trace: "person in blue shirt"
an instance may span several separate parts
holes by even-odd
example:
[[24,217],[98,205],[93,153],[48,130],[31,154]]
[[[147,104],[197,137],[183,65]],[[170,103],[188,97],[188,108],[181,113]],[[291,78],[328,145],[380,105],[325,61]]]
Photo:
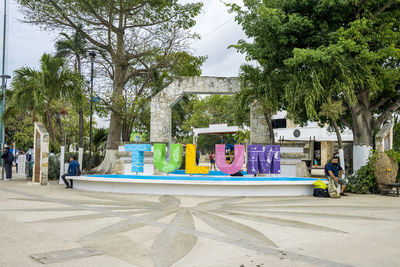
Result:
[[70,184],[68,181],[65,177],[68,176],[75,176],[79,175],[78,171],[80,170],[80,166],[78,162],[76,160],[75,156],[71,155],[69,159],[70,163],[69,162],[68,172],[67,174],[63,174],[62,177],[63,180],[66,185],[66,188],[73,188],[73,181],[74,180],[70,179]]
[[326,164],[325,169],[325,176],[326,176],[328,180],[333,179],[335,183],[336,187],[339,183],[341,186],[341,190],[340,195],[343,196],[347,196],[344,192],[347,182],[346,180],[342,178],[343,173],[343,169],[342,168],[339,164],[339,158],[335,156],[334,158],[333,156],[331,163]]

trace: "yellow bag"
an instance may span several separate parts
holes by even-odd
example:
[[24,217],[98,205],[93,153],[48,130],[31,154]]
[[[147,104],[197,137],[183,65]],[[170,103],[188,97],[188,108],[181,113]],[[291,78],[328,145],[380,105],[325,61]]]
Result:
[[319,179],[313,183],[315,187],[316,188],[327,189],[328,187],[324,182]]

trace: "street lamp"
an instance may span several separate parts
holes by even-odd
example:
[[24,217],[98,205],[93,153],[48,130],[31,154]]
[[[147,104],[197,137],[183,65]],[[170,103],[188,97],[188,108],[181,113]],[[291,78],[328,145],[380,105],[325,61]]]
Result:
[[89,54],[91,62],[91,68],[90,93],[90,130],[89,149],[89,170],[93,169],[92,168],[92,130],[93,110],[93,88],[94,68],[94,62],[96,55],[97,54],[93,51],[92,50]]
[[[2,107],[1,114],[2,116],[5,109],[6,93],[7,80],[11,78],[11,76],[9,75],[0,75],[0,77],[2,80],[2,92],[3,96],[2,101]],[[5,127],[4,120],[2,117],[1,122],[2,133],[1,146],[1,155],[2,155],[4,151],[5,135]],[[4,181],[4,161],[3,159],[2,166],[2,178]]]

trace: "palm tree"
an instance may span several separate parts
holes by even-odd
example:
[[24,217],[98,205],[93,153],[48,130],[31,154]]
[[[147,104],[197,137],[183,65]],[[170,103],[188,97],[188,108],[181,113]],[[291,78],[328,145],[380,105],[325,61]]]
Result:
[[[88,50],[87,47],[87,42],[83,35],[78,29],[71,37],[65,33],[60,33],[65,39],[58,40],[55,45],[57,53],[56,56],[65,58],[69,61],[73,61],[74,71],[80,75],[82,75],[81,69],[82,61],[87,55]],[[78,160],[82,168],[83,157],[84,135],[84,117],[82,105],[78,106],[79,118],[79,153]],[[79,25],[79,28],[82,28],[82,25]]]
[[[81,74],[81,70],[82,60],[87,57],[88,50],[87,46],[87,42],[83,35],[82,35],[81,31],[78,30],[71,36],[65,33],[59,34],[64,37],[64,39],[58,40],[55,45],[56,51],[56,56],[65,58],[69,61],[73,62],[74,67],[74,71]],[[79,28],[81,29],[82,27],[80,24]]]
[[249,112],[249,108],[251,104],[257,103],[257,108],[256,112],[263,115],[269,132],[269,140],[265,140],[266,143],[275,144],[275,137],[272,124],[272,117],[282,106],[283,91],[275,90],[272,82],[261,67],[256,67],[246,64],[241,66],[240,80],[241,82],[241,89],[236,96],[236,101],[240,104],[236,110],[236,116],[239,121],[243,121],[244,117],[243,116]]
[[50,138],[53,144],[57,144],[57,137],[61,137],[61,146],[64,146],[64,130],[62,120],[62,116],[66,114],[67,109],[74,103],[81,103],[83,98],[83,83],[80,75],[65,68],[65,59],[44,54],[40,61],[41,63],[40,70],[35,70],[25,67],[16,70],[12,84],[14,92],[8,103],[4,116],[6,117],[18,112],[30,112],[35,120],[39,120],[43,122],[49,132]]

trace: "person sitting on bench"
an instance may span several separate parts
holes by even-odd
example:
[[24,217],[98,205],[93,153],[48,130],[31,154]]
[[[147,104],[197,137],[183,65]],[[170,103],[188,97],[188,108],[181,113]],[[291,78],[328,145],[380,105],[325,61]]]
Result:
[[334,158],[333,156],[331,163],[326,164],[325,167],[325,175],[328,180],[333,179],[334,181],[336,186],[341,185],[340,195],[343,196],[347,196],[344,192],[347,182],[346,180],[342,178],[343,173],[343,169],[342,168],[339,164],[339,159],[336,155]]
[[70,179],[70,184],[68,181],[65,177],[68,176],[75,176],[80,175],[76,172],[79,172],[80,165],[79,164],[76,160],[75,156],[71,155],[69,159],[70,163],[69,164],[68,170],[68,174],[63,174],[62,177],[63,180],[66,185],[66,188],[73,188],[73,181],[74,180]]

